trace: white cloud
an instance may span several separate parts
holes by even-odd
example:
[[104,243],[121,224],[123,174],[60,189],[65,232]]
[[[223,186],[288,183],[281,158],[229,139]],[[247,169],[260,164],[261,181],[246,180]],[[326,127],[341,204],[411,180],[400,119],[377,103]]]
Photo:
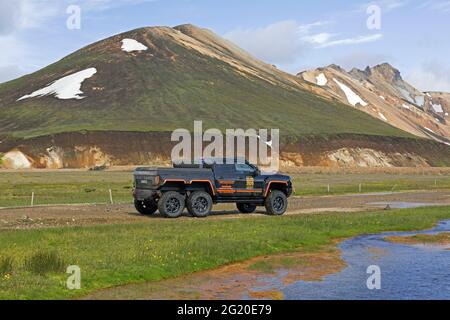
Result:
[[264,27],[252,29],[236,30],[225,34],[224,37],[234,42],[259,58],[272,63],[281,64],[289,64],[295,62],[304,52],[313,48],[324,48],[365,43],[376,41],[381,39],[383,35],[379,34],[342,39],[336,39],[338,35],[326,32],[313,32],[317,29],[332,23],[328,21],[320,21],[309,24],[302,25],[292,20],[288,20],[275,23]]
[[449,13],[450,11],[450,0],[446,0],[442,1],[427,1],[420,5],[419,8],[422,9],[428,9],[445,13]]
[[323,32],[325,33],[321,33],[312,35],[307,35],[302,37],[301,39],[314,45],[322,45],[328,43],[333,36],[334,38],[334,35],[329,33]]
[[159,0],[69,0],[65,2],[67,2],[70,4],[75,4],[80,6],[82,10],[91,11],[101,11],[108,10],[116,8],[127,5],[135,5],[148,2],[154,2]]
[[32,51],[28,47],[21,39],[20,35],[22,31],[31,28],[35,28],[41,25],[48,17],[52,15],[53,9],[43,6],[44,0],[0,0],[0,45],[6,50],[0,50],[0,83],[6,81],[16,78],[24,73],[24,66],[19,64],[24,61],[29,61],[28,57]]
[[242,47],[262,60],[269,61],[273,63],[290,63],[295,61],[304,49],[304,44],[302,44],[299,38],[299,34],[312,27],[311,25],[303,26],[292,20],[288,20],[275,23],[265,27],[253,29],[237,30],[228,33],[223,36]]
[[80,6],[83,12],[102,11],[116,8],[127,5],[135,5],[147,2],[153,2],[158,0],[54,0],[0,0],[0,45],[6,49],[0,51],[0,83],[6,81],[13,79],[39,67],[32,62],[35,59],[33,55],[33,48],[30,48],[24,40],[24,36],[28,35],[40,28],[45,29],[47,22],[55,18],[64,17],[67,15],[66,10],[69,5],[75,4]]
[[450,66],[444,63],[436,61],[432,61],[425,63],[419,67],[414,69],[410,72],[406,74],[405,79],[420,90],[423,91],[437,91],[450,92]]
[[42,0],[0,0],[0,35],[7,35],[22,29],[30,28],[39,26],[44,20],[56,13],[55,7]]
[[380,7],[384,12],[389,12],[406,6],[410,1],[408,0],[380,0],[376,1],[373,1],[367,2],[358,6],[358,11],[361,11],[366,12],[367,8],[372,5],[376,5]]
[[360,36],[352,38],[342,39],[330,41],[325,42],[319,45],[318,48],[325,48],[338,46],[347,45],[352,45],[366,43],[377,41],[382,39],[384,35],[380,34],[373,34],[375,35],[370,35]]

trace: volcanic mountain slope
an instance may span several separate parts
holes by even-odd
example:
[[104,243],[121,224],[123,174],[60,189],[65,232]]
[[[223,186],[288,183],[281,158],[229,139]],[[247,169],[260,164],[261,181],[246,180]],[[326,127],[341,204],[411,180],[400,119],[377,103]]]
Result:
[[[381,125],[363,114],[350,110],[340,103],[328,101],[301,89],[307,85],[271,66],[254,59],[230,43],[205,30],[190,26],[180,26],[175,28],[161,27],[139,29],[104,40],[83,49],[40,71],[0,86],[0,134],[12,134],[17,137],[29,137],[82,130],[145,131],[171,131],[178,128],[192,128],[194,120],[203,120],[206,126],[224,128],[283,128],[286,135],[313,134],[356,133],[405,136],[405,134],[387,125]],[[65,84],[67,76],[72,77],[72,85],[78,94],[50,93],[57,87]],[[128,52],[121,48],[123,39],[134,40],[148,49]],[[348,119],[355,119],[352,124],[348,126]],[[55,81],[62,82],[48,86]]]
[[[101,164],[142,164],[170,157],[170,132],[178,128],[192,129],[194,120],[202,120],[205,128],[280,128],[284,146],[289,149],[287,162],[299,165],[326,164],[340,161],[326,152],[345,152],[345,159],[349,159],[348,153],[353,154],[353,163],[359,163],[359,150],[393,153],[384,146],[396,144],[409,147],[380,165],[439,165],[439,146],[425,140],[418,140],[408,133],[337,101],[334,93],[281,71],[252,57],[238,47],[207,30],[184,24],[175,28],[163,27],[143,28],[117,35],[84,48],[37,72],[0,85],[0,152],[5,154],[3,164],[8,163],[10,167],[84,167]],[[333,145],[333,150],[319,149],[313,141],[317,138],[324,147]],[[301,141],[309,151],[307,155],[300,149]],[[353,150],[340,150],[347,145],[352,145]],[[363,165],[372,163],[363,159]]]
[[324,89],[341,101],[354,107],[405,131],[421,137],[431,138],[444,143],[450,143],[449,104],[449,95],[441,93],[422,93],[402,79],[400,72],[389,64],[385,63],[372,68],[368,67],[364,70],[354,69],[348,72],[335,65],[330,66],[300,73],[299,77]]

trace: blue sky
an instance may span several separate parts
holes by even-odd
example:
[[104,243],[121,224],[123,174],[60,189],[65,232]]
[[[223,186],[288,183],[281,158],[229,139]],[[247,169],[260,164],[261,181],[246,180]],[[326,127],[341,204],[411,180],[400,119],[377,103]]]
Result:
[[[3,48],[0,52],[0,82],[9,80],[21,75],[35,71],[90,43],[124,31],[140,27],[157,25],[172,26],[185,23],[191,23],[211,30],[233,41],[257,57],[292,74],[303,70],[336,63],[347,69],[388,62],[398,68],[406,79],[422,90],[450,91],[450,43],[448,35],[450,28],[450,0],[421,1],[417,0],[344,1],[252,0],[240,1],[232,0],[29,0],[0,0],[0,40]],[[66,13],[68,5],[78,5],[81,10],[81,29],[69,30],[65,24],[70,15]],[[380,29],[368,29],[367,20],[373,16],[367,13],[368,7],[374,5],[380,9]]]

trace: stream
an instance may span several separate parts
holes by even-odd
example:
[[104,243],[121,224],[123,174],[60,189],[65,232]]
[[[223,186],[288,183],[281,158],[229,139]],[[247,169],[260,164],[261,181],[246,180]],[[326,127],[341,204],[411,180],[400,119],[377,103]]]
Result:
[[[450,251],[448,246],[430,245],[410,245],[393,243],[383,240],[387,236],[409,236],[419,234],[436,234],[450,231],[450,220],[439,223],[434,229],[420,232],[390,232],[377,235],[369,235],[359,236],[342,242],[339,246],[342,252],[342,257],[348,266],[340,272],[324,277],[322,281],[299,281],[284,287],[281,280],[287,271],[279,270],[276,276],[264,279],[267,284],[263,287],[252,288],[256,291],[275,290],[281,291],[287,300],[316,300],[333,299],[344,300],[348,299],[367,300],[388,300],[450,299]],[[381,273],[381,289],[368,290],[367,281],[371,274],[367,273],[368,266],[379,266]]]

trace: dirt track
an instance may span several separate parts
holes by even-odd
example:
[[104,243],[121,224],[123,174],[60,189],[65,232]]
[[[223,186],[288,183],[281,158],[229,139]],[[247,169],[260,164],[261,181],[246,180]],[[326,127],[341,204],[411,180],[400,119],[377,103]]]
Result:
[[[101,224],[114,224],[123,223],[150,222],[154,219],[164,219],[158,215],[147,217],[137,214],[132,205],[70,205],[68,206],[58,206],[6,209],[0,210],[0,230],[29,229],[64,226],[81,226]],[[357,212],[361,211],[383,209],[389,204],[391,208],[427,205],[450,205],[450,192],[432,192],[422,191],[417,192],[389,193],[315,197],[299,197],[291,198],[288,214],[317,214],[327,212]],[[214,208],[214,213],[207,219],[221,219],[242,218],[250,215],[238,214],[233,205],[219,205]],[[259,216],[265,213],[263,209],[251,216]],[[193,219],[188,216],[180,219]]]

